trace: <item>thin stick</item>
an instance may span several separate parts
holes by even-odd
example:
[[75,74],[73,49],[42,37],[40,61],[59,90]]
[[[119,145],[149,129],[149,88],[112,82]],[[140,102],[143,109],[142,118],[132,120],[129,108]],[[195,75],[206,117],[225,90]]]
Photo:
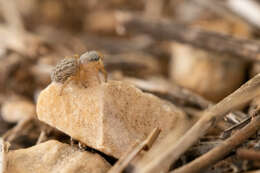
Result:
[[155,128],[150,134],[143,142],[139,144],[135,144],[133,148],[118,160],[114,166],[107,172],[110,173],[121,173],[126,167],[133,159],[141,150],[146,150],[150,148],[157,138],[160,132],[161,131],[157,128]]
[[41,132],[37,140],[36,145],[41,143],[47,140],[46,131],[45,130],[41,130]]
[[229,136],[233,130],[240,128],[244,126],[250,121],[252,117],[248,117],[242,121],[241,122],[234,125],[224,131],[221,136],[226,137],[224,136]]
[[258,116],[252,119],[250,123],[240,130],[238,131],[232,136],[215,148],[191,162],[180,168],[171,172],[172,173],[194,173],[202,171],[221,160],[222,159],[235,148],[242,143],[251,136],[256,133],[256,132],[260,127],[260,117],[258,114]]
[[154,39],[161,40],[177,41],[182,43],[186,43],[196,47],[212,51],[222,53],[226,53],[241,57],[247,60],[260,61],[260,43],[254,40],[235,38],[229,35],[213,32],[202,30],[203,29],[189,27],[183,24],[174,22],[164,19],[162,19],[159,21],[150,20],[140,16],[132,15],[125,13],[118,13],[117,16],[119,22],[128,30],[139,33],[143,33],[148,34],[154,38]]
[[260,93],[260,74],[257,75],[234,92],[215,105],[210,107],[204,111],[201,119],[181,138],[176,142],[171,133],[168,134],[159,144],[154,147],[137,163],[135,168],[137,172],[148,173],[153,172],[168,171],[171,164],[177,161],[180,157],[185,152],[204,135],[208,130],[211,127],[228,112],[237,107],[246,104]]
[[260,158],[260,151],[255,150],[251,149],[247,149],[241,148],[242,149],[238,149],[236,153],[239,158],[249,160],[258,160],[259,162]]
[[19,134],[20,134],[23,129],[24,131],[24,128],[30,124],[34,119],[33,117],[27,117],[29,118],[25,118],[18,122],[18,124],[11,129],[6,132],[3,136],[2,139],[8,142],[9,142],[13,141],[18,135]]
[[248,171],[243,172],[245,173],[260,173],[260,172],[259,168],[258,170]]

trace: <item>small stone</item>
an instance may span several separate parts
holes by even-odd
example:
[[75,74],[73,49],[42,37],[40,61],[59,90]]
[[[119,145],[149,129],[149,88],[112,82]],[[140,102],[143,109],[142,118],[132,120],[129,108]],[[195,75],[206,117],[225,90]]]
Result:
[[218,102],[225,97],[241,86],[244,81],[246,73],[246,63],[233,57],[228,55],[224,55],[202,50],[186,45],[178,43],[172,43],[172,55],[170,73],[173,82],[179,85],[189,89],[214,102]]
[[116,33],[116,26],[118,26],[115,15],[113,12],[113,11],[104,10],[98,11],[95,10],[88,15],[86,16],[84,24],[85,31],[86,30],[94,32],[110,34],[112,33]]
[[30,101],[23,98],[17,97],[18,98],[11,99],[4,102],[1,109],[1,115],[2,117],[6,122],[15,123],[21,120],[26,118],[35,116],[36,114],[36,106]]
[[[218,53],[193,47],[189,45],[180,43],[172,43],[171,50],[172,54],[169,73],[172,80],[175,83],[189,89],[214,102],[218,102],[233,92],[241,86],[245,82],[248,66],[249,64],[233,55]],[[219,17],[208,15],[210,16],[201,16],[192,22],[191,26],[219,33],[227,34],[238,37],[243,38],[249,38],[251,35],[250,29],[244,23],[237,21],[233,21],[223,20]],[[207,44],[211,44],[210,42]]]
[[86,151],[82,151],[77,148],[74,148],[67,144],[64,144],[54,140],[51,140],[44,143],[25,149],[13,150],[8,152],[6,156],[7,158],[7,163],[6,172],[11,173],[58,173],[56,172],[63,173],[81,173],[79,172],[103,173],[107,172],[110,166],[102,157],[97,154],[91,153]]
[[118,158],[134,143],[144,139],[156,126],[162,130],[157,142],[172,129],[176,129],[176,140],[188,130],[195,121],[189,118],[183,111],[168,102],[164,101],[153,95],[145,93],[131,85],[125,82],[115,81],[109,81],[109,82],[85,88],[80,85],[76,85],[75,83],[71,83],[65,87],[62,96],[59,95],[62,84],[56,83],[51,83],[47,88],[43,90],[39,96],[37,106],[37,115],[39,119],[71,136],[73,138],[80,141],[88,146]]

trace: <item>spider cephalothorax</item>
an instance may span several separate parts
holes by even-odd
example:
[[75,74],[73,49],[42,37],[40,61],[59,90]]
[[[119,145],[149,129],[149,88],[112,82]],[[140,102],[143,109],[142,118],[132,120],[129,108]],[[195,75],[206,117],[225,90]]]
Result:
[[[74,80],[81,83],[85,88],[87,86],[86,85],[82,79],[81,74],[89,68],[94,68],[98,71],[99,71],[103,73],[105,77],[105,81],[107,81],[107,73],[104,68],[103,61],[103,55],[100,53],[96,51],[89,51],[80,56],[75,56],[72,58],[66,58],[62,60],[58,63],[54,69],[51,74],[51,80],[54,82],[62,83],[63,85],[60,95],[61,93],[62,95],[63,89],[71,80]],[[100,80],[98,74],[96,74],[98,79]]]

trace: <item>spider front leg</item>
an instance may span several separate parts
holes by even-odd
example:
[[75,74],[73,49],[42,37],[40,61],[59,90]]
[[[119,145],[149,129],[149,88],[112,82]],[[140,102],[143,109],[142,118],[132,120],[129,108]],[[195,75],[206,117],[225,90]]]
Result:
[[70,83],[68,82],[72,82],[70,81],[75,80],[75,76],[70,76],[64,83],[61,88],[60,93],[59,95],[62,96],[64,88]]
[[105,82],[107,82],[107,73],[105,69],[104,70],[104,65],[101,69],[100,67],[100,70],[103,74],[105,78]]
[[99,71],[104,75],[105,81],[106,83],[107,81],[107,73],[104,67],[103,61],[100,60],[97,66],[98,71]]
[[81,82],[82,86],[86,88],[87,88],[87,86],[82,80]]
[[[85,72],[84,68],[80,67],[79,71],[77,75],[78,82],[79,80],[81,84],[81,85],[86,88],[87,88],[87,86],[85,82]],[[82,72],[83,74],[84,75],[81,74]]]
[[105,82],[107,82],[107,73],[104,69],[97,67],[95,77],[96,75],[96,77],[99,82],[100,85],[102,82],[99,75],[99,72],[103,73],[103,74],[105,78]]

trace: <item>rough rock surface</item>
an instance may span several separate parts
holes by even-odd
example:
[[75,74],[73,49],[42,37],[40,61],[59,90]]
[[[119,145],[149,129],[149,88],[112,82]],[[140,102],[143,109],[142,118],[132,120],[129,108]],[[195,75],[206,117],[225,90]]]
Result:
[[109,82],[85,88],[72,82],[65,88],[62,96],[59,95],[62,84],[55,83],[51,83],[46,89],[42,91],[38,99],[37,108],[37,115],[39,119],[53,126],[74,138],[91,147],[118,158],[137,140],[143,140],[155,127],[159,127],[162,131],[160,135],[159,140],[171,129],[176,128],[176,140],[193,124],[194,120],[189,119],[184,112],[175,106],[152,95],[144,93],[130,84],[117,81],[109,81]]
[[99,173],[103,173],[107,172],[110,166],[102,157],[97,154],[95,154],[85,151],[81,151],[68,145],[69,144],[64,144],[54,140],[51,140],[44,143],[25,149],[14,150],[7,153],[7,166],[5,172],[8,173],[58,173],[56,172],[63,173],[79,173],[84,172]]

